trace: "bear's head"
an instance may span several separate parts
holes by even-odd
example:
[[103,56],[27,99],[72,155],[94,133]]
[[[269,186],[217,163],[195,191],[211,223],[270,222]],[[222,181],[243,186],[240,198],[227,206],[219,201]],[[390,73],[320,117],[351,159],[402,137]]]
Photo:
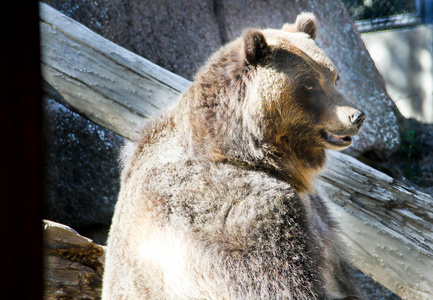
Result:
[[315,17],[310,13],[304,13],[298,16],[294,24],[285,24],[281,30],[270,29],[262,30],[251,29],[246,31],[242,37],[225,46],[211,57],[207,64],[201,69],[186,96],[189,100],[189,121],[193,129],[193,137],[196,147],[216,161],[226,161],[256,169],[261,168],[284,178],[300,191],[309,191],[313,173],[322,167],[326,158],[325,149],[341,150],[349,146],[352,142],[351,136],[358,133],[365,118],[364,113],[345,99],[344,95],[337,90],[338,73],[332,62],[314,42],[317,31]]

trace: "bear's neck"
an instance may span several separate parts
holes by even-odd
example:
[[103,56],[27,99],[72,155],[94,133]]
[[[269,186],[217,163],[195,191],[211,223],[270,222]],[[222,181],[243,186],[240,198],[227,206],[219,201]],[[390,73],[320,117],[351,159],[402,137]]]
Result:
[[[293,151],[286,151],[282,153],[271,151],[263,150],[261,155],[251,155],[251,152],[245,151],[247,147],[244,144],[243,153],[236,151],[241,149],[235,147],[229,151],[220,151],[221,155],[215,161],[232,164],[238,166],[248,169],[259,171],[263,171],[275,177],[288,183],[294,187],[298,193],[310,193],[314,190],[313,186],[317,175],[326,163],[326,153],[324,149],[305,149],[301,152]],[[241,143],[240,140],[237,146],[239,147]],[[266,148],[273,148],[271,147],[263,147]]]
[[[201,106],[191,106],[190,101],[199,94],[199,98],[209,100],[213,97],[203,97],[203,88],[197,93],[197,89],[191,88],[181,103],[184,109],[179,110],[183,112],[178,115],[183,124],[187,123],[186,130],[192,134],[190,147],[194,156],[198,159],[210,160],[216,163],[228,163],[248,169],[261,170],[289,183],[300,193],[313,191],[313,183],[318,172],[324,165],[326,161],[326,150],[311,147],[311,141],[298,141],[282,147],[269,145],[246,130],[240,120],[236,118],[234,114],[230,115],[220,111],[218,105],[212,105],[212,101]],[[227,124],[236,125],[237,131],[233,131]]]
[[229,163],[236,166],[256,171],[262,171],[288,183],[299,193],[310,193],[314,191],[314,182],[319,172],[325,163],[326,161],[326,155],[323,150],[323,154],[317,157],[314,162],[310,160],[306,161],[300,158],[295,159],[284,157],[262,160],[264,161],[248,161],[239,157],[225,156],[221,155],[219,160],[213,160],[216,162],[225,163]]
[[313,185],[315,179],[320,170],[322,169],[326,162],[326,153],[324,149],[315,149],[308,151],[304,150],[300,153],[294,153],[294,151],[284,153],[281,158],[276,161],[277,169],[278,170],[285,175],[285,180],[289,183],[299,192],[311,192],[314,190]]

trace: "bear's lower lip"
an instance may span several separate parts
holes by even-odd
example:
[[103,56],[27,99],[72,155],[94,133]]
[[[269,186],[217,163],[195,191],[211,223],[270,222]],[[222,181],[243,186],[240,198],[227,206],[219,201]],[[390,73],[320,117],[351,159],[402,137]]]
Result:
[[325,135],[325,140],[330,144],[339,147],[345,147],[349,146],[352,142],[352,140],[351,136],[347,135],[340,135],[334,134],[329,131],[326,130],[324,131]]

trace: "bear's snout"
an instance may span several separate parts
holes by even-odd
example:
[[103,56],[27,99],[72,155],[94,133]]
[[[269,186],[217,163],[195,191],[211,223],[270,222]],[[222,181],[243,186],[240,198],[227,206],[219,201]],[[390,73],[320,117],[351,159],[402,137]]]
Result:
[[366,119],[366,115],[362,110],[355,106],[350,104],[351,103],[347,103],[343,106],[337,106],[336,111],[336,121],[339,122],[339,125],[335,123],[329,127],[335,131],[340,131],[341,134],[349,135],[353,135],[357,134],[362,126],[365,119]]
[[352,142],[351,136],[358,134],[361,128],[366,117],[365,113],[361,110],[355,106],[349,103],[345,103],[346,105],[341,106],[337,106],[336,110],[336,114],[333,121],[329,122],[329,124],[326,129],[322,133],[324,138],[326,142],[326,147],[332,149],[336,150],[340,150],[345,148],[349,146]]
[[356,110],[349,118],[350,122],[354,125],[359,129],[360,129],[363,124],[364,121],[366,117],[365,113],[361,110]]

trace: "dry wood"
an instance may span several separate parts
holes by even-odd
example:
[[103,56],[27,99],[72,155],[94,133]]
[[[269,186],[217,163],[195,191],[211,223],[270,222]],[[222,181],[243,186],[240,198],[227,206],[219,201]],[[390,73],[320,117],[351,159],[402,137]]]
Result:
[[186,90],[190,82],[113,43],[94,33],[87,28],[62,14],[42,2],[40,6],[41,54],[41,62],[43,78],[61,95],[68,105],[91,120],[119,134],[133,139],[142,121],[143,117],[149,117],[174,102],[182,91]]
[[353,264],[365,273],[404,299],[433,299],[433,200],[431,196],[407,187],[389,176],[378,171],[366,165],[351,157],[335,151],[329,151],[327,167],[321,175],[318,184],[328,200],[328,205],[340,224],[342,235],[350,251]]
[[[341,230],[352,256],[352,261],[355,266],[397,294],[406,299],[433,299],[433,198],[403,185],[390,177],[344,154],[329,151],[329,162],[327,168],[320,177],[317,182],[341,226]],[[110,42],[44,4],[41,5],[42,61],[44,79],[58,92],[51,93],[57,101],[66,101],[73,108],[97,123],[110,129],[127,138],[133,138],[142,121],[175,101],[179,94],[187,88],[189,82]]]
[[102,278],[104,262],[104,247],[96,244],[91,240],[80,235],[68,226],[45,220],[43,222],[44,244],[44,299],[100,299],[102,288]]

